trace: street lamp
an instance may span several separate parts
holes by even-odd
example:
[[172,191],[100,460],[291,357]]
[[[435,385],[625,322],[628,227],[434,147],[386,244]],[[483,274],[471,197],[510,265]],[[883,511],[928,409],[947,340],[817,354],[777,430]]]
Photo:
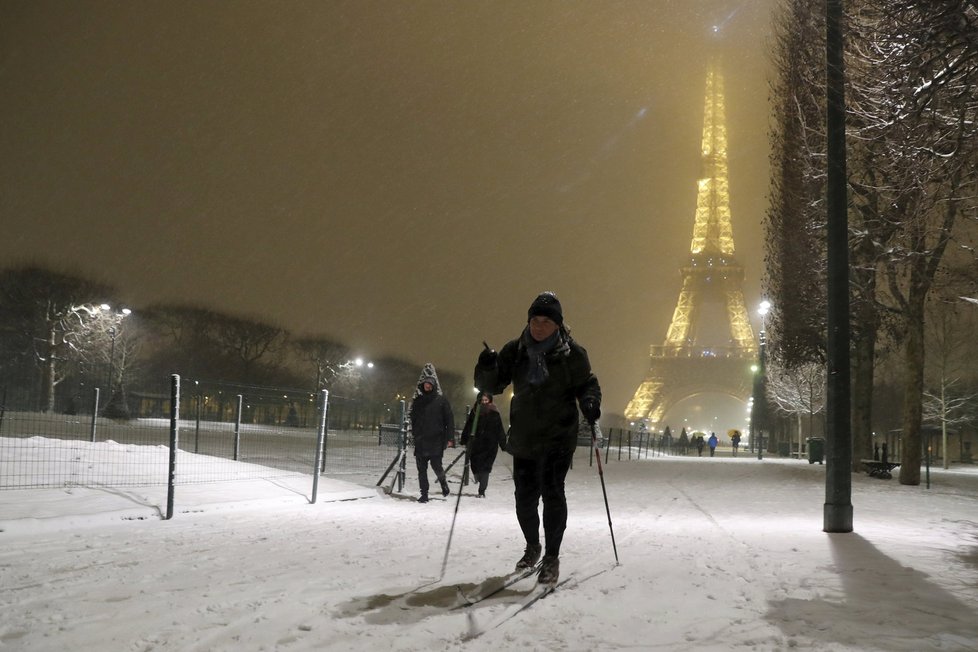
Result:
[[761,328],[759,332],[759,358],[753,380],[753,390],[751,410],[751,421],[752,443],[753,447],[753,433],[757,434],[757,452],[759,460],[763,459],[763,428],[767,425],[765,412],[766,402],[765,396],[766,374],[766,316],[770,310],[772,304],[764,299],[759,305],[757,312],[761,319]]
[[355,428],[360,428],[360,405],[362,398],[362,368],[373,369],[375,364],[371,361],[365,361],[362,357],[358,357],[349,361],[340,366],[348,369],[355,382],[354,413]]
[[[114,352],[117,337],[121,331],[122,321],[133,312],[128,308],[123,308],[118,312],[112,314],[112,325],[109,327],[108,332],[111,338],[109,368],[109,377],[108,381],[107,394],[109,398],[109,405],[114,405],[118,407],[115,395],[113,393],[113,386],[115,373],[114,358]],[[101,304],[100,309],[104,312],[110,312],[112,309],[109,304]],[[119,386],[121,387],[121,378]]]

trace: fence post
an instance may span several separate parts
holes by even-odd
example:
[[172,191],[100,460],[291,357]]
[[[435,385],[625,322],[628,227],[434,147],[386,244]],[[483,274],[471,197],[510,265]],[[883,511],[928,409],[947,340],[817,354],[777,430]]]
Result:
[[171,404],[170,435],[169,466],[168,472],[167,493],[166,521],[172,518],[174,509],[174,492],[177,452],[179,441],[179,411],[180,389],[180,378],[179,374],[172,374],[171,379]]
[[315,504],[317,500],[319,476],[320,476],[320,468],[323,464],[324,450],[326,434],[326,417],[328,405],[328,390],[321,390],[321,410],[317,433],[317,440],[315,458],[311,503]]
[[93,404],[90,431],[90,442],[95,443],[96,439],[97,421],[97,417],[100,391],[98,387],[95,387],[93,391]]
[[243,395],[239,394],[237,396],[237,410],[234,433],[233,460],[237,462],[239,458],[240,440],[240,429],[243,405]]
[[[325,473],[326,469],[326,448],[328,444],[328,434],[330,415],[331,410],[328,410],[324,416],[323,427],[324,437],[322,445],[322,455],[320,472]],[[328,390],[321,390],[325,392],[328,399]]]
[[628,432],[628,460],[630,461],[632,458],[632,432],[630,429]]
[[401,400],[401,427],[399,444],[401,452],[401,460],[400,467],[397,473],[398,491],[399,493],[403,492],[404,485],[406,480],[406,458],[407,436],[408,415],[405,400]]
[[195,399],[196,401],[195,437],[194,453],[199,453],[199,442],[200,426],[202,407],[202,398],[199,386],[199,381],[194,381],[197,386],[197,391]]

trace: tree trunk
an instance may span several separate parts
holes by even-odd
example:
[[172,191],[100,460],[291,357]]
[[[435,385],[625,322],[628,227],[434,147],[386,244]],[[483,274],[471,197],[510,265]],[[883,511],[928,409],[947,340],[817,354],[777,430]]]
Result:
[[872,427],[872,406],[875,360],[876,329],[867,325],[865,329],[861,330],[854,341],[852,371],[853,375],[852,394],[852,408],[853,452],[852,461],[853,471],[861,471],[860,459],[871,459],[873,454]]
[[56,367],[57,339],[57,331],[51,326],[48,330],[48,338],[45,344],[45,352],[42,369],[41,398],[41,408],[43,412],[49,413],[54,411],[55,403],[55,392],[57,371]]
[[800,410],[797,414],[798,438],[798,453],[799,459],[802,459],[803,445],[804,438],[803,437],[803,416]]
[[922,415],[924,355],[924,324],[923,301],[912,295],[907,307],[906,319],[905,364],[906,379],[905,383],[902,416],[902,428],[901,463],[899,477],[900,483],[906,485],[919,485],[921,475],[922,447],[921,431]]
[[[853,453],[852,458],[852,468],[855,473],[861,471],[860,459],[871,459],[873,455],[872,426],[872,409],[875,363],[875,351],[879,330],[879,318],[877,304],[877,269],[875,245],[873,239],[866,237],[859,239],[851,253],[856,262],[850,276],[853,288],[853,316],[851,334],[851,419]],[[877,212],[880,203],[878,194],[874,191],[863,195],[864,201],[860,213],[863,223],[878,223]]]

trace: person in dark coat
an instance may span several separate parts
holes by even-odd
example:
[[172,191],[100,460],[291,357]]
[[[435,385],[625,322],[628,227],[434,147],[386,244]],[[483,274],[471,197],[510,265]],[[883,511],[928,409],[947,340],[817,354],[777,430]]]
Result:
[[741,439],[741,434],[739,430],[733,430],[731,436],[732,456],[736,457],[737,456],[740,443]]
[[689,446],[689,438],[684,427],[681,432],[680,436],[678,440],[678,448],[682,455],[687,455]]
[[480,355],[474,372],[476,386],[482,391],[499,394],[512,382],[514,390],[510,411],[510,427],[506,449],[513,457],[516,515],[526,542],[525,554],[516,564],[517,569],[533,568],[541,555],[539,503],[542,497],[545,549],[538,579],[541,583],[555,583],[559,575],[559,552],[568,516],[564,483],[576,447],[578,430],[578,408],[589,424],[594,424],[600,416],[601,393],[599,383],[592,371],[586,350],[574,341],[564,324],[561,305],[555,294],[546,291],[535,298],[528,311],[527,325],[519,337],[505,344],[498,353],[487,348]]
[[420,490],[419,502],[423,503],[428,502],[429,483],[427,470],[429,463],[441,487],[443,496],[450,494],[442,463],[443,455],[449,441],[454,435],[454,419],[451,407],[447,399],[442,396],[435,369],[431,363],[427,363],[422,371],[410,411],[410,418]]
[[[499,449],[505,450],[506,436],[501,417],[497,408],[492,402],[492,395],[485,392],[480,392],[478,403],[470,412],[461,434],[460,442],[463,446],[467,446],[469,462],[473,476],[478,483],[478,496],[484,498],[490,475]],[[471,432],[476,408],[480,411],[475,433]]]

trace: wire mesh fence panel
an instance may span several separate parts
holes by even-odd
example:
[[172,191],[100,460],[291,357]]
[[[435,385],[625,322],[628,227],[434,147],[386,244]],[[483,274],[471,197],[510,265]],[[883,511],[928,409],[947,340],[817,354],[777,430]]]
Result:
[[[315,394],[301,390],[261,387],[184,378],[181,382],[179,450],[176,480],[177,484],[188,484],[248,479],[265,479],[298,474],[311,476],[314,471],[317,440],[317,418],[320,408]],[[215,458],[239,463],[234,465],[215,463]]]
[[121,487],[166,484],[166,448],[168,440],[168,424],[156,419],[140,419],[114,420],[102,416],[104,405],[101,392],[95,389],[87,400],[72,404],[67,413],[39,410],[37,397],[27,392],[6,392],[0,412],[0,489],[60,487],[76,485]]
[[[104,418],[105,400],[93,393],[71,404],[70,413],[45,412],[38,409],[39,399],[29,391],[7,392],[0,408],[0,489],[78,486],[122,487],[168,484],[170,437],[170,378],[165,378],[156,387],[145,385],[125,397],[128,419]],[[205,484],[246,479],[268,480],[290,476],[314,476],[321,409],[318,394],[302,390],[261,387],[185,378],[180,381],[180,413],[175,485]],[[410,444],[398,422],[371,427],[359,425],[357,399],[330,395],[326,419],[327,429],[319,468],[321,475],[373,487],[407,446],[404,463],[410,485],[417,477]],[[649,452],[650,444],[638,434],[614,429],[600,440],[603,460],[632,459]],[[442,460],[446,467],[461,453],[462,448],[448,448]],[[460,461],[451,470],[450,477],[461,476],[465,466]],[[590,455],[590,436],[581,440],[582,453]],[[401,417],[399,409],[392,412],[395,422]]]
[[380,437],[381,432],[374,430],[329,430],[326,439],[324,454],[324,474],[330,477],[368,485],[374,485],[400,451],[399,438],[388,436]]

